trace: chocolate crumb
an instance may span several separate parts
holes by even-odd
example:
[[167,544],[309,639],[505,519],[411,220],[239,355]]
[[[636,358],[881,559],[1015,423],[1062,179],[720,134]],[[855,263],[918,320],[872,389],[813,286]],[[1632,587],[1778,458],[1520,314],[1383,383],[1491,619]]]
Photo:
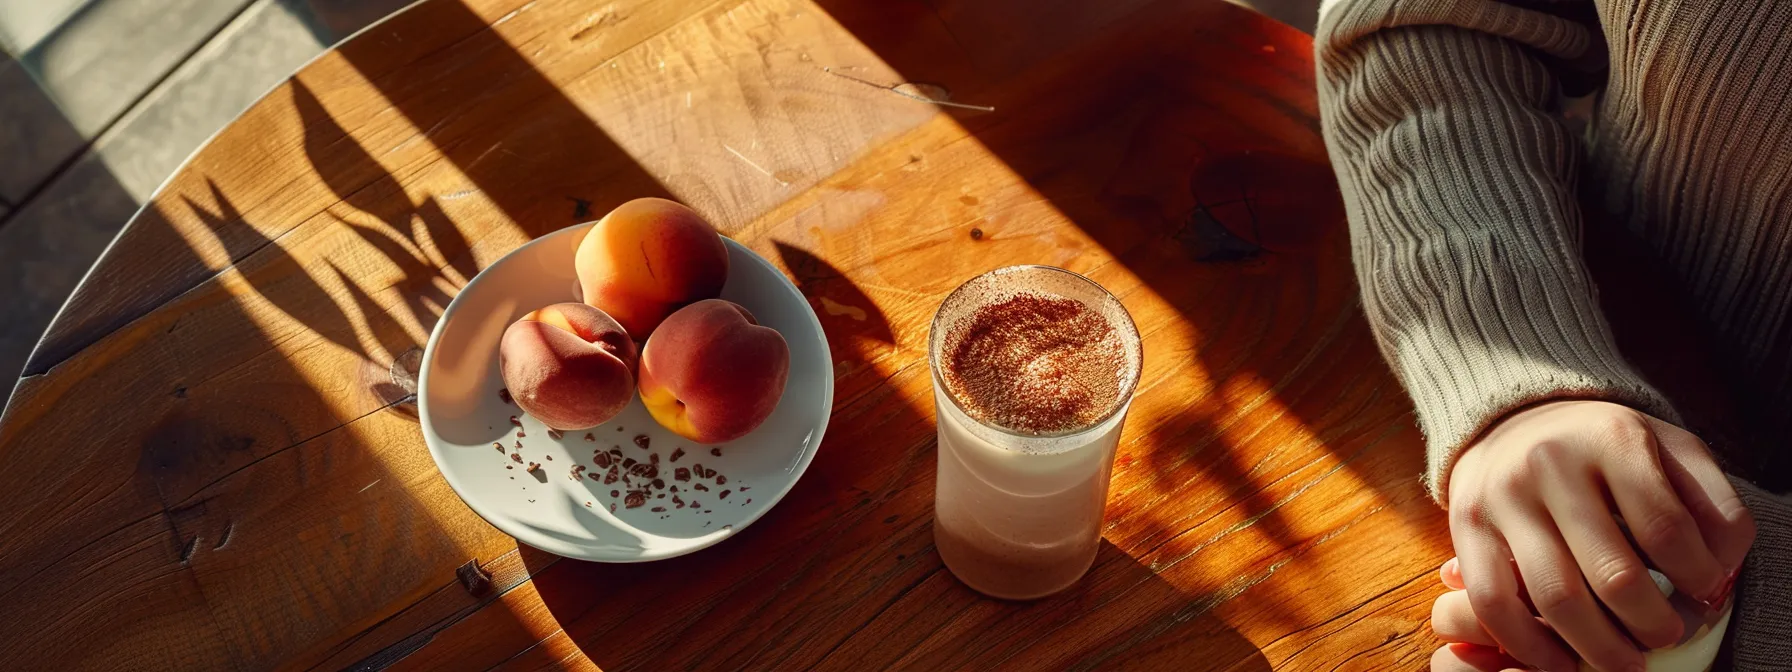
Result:
[[609,505],[610,512],[615,513],[617,510],[617,505],[612,501]]
[[669,458],[669,462],[675,462],[685,454],[683,449],[680,447],[674,449]]
[[671,498],[677,508],[684,508],[686,504],[682,499],[676,495]]
[[650,443],[650,437],[644,434],[640,434],[633,437],[633,442],[640,448],[644,450],[649,449]]
[[564,437],[564,432],[551,427],[547,430],[547,434],[551,439],[558,440]]
[[691,474],[689,469],[683,467],[674,469],[674,480],[682,482],[691,480]]
[[660,458],[658,453],[650,454],[649,462],[656,465],[660,462]]
[[507,388],[500,388],[498,395],[501,401],[506,404],[513,404],[513,399]]
[[725,475],[717,475],[715,478],[715,482],[719,485],[724,485],[729,481]]
[[720,447],[712,447],[709,452],[714,456],[720,457],[722,454]]
[[607,468],[612,465],[611,456],[606,453],[596,453],[594,456],[595,463],[600,468]]
[[586,501],[584,505],[588,508],[592,507],[592,505],[593,505],[591,501]]
[[676,485],[672,485],[669,489],[671,492],[676,493],[678,492],[678,486]]
[[667,494],[661,493],[657,495],[656,494],[656,499],[665,499]]
[[506,465],[506,469],[512,469],[515,467],[512,465]]
[[609,494],[613,498],[621,496],[618,490],[612,489]]
[[613,464],[607,472],[604,477],[603,483],[607,485],[615,483],[619,477],[619,468]]
[[665,482],[662,479],[654,478],[651,484],[653,488],[660,489],[664,489],[666,486]]
[[513,415],[509,417],[509,421],[512,425],[520,427],[522,426],[518,417],[518,416]]
[[717,473],[714,469],[704,468],[704,477],[713,479],[717,477]]
[[499,443],[495,442],[492,444],[496,450],[501,453],[505,453],[505,448]]
[[645,494],[638,492],[629,492],[624,500],[625,507],[631,509],[642,507],[645,503]]
[[522,457],[519,453],[514,453],[510,455],[513,462],[520,463],[524,461]]
[[693,499],[689,503],[689,507],[694,508],[701,506],[699,502]]
[[748,498],[744,503],[743,501],[743,506],[752,502],[752,498]]
[[625,429],[621,426],[617,426],[616,429],[617,432],[621,432]]
[[516,435],[517,438],[525,438],[526,434],[525,430],[519,426]]
[[703,484],[699,482],[700,483],[695,483],[693,487],[697,490],[706,492],[710,489]]
[[535,462],[529,462],[526,470],[532,473],[540,469],[540,464]]
[[662,506],[656,506],[649,510],[657,513],[662,512],[666,511],[666,508]]
[[717,495],[718,499],[726,499],[731,492],[730,490],[723,490]]
[[537,500],[530,498],[532,499],[528,499],[528,502],[533,503],[535,503]]
[[595,442],[595,437],[593,433],[587,432],[584,438],[586,441]]
[[546,460],[551,461],[553,459],[551,455],[546,455],[544,456]]
[[750,486],[740,486],[738,489],[739,491],[744,492],[750,490]]

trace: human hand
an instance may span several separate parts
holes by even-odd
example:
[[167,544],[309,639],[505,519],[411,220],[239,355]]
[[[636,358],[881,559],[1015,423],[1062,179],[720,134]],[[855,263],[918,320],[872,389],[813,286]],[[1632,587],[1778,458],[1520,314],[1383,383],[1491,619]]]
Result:
[[[1700,601],[1714,606],[1722,602],[1755,534],[1754,521],[1700,440],[1681,428],[1620,405],[1595,401],[1556,401],[1524,409],[1500,421],[1463,453],[1452,470],[1448,496],[1451,537],[1459,559],[1461,589],[1438,600],[1466,601],[1485,642],[1469,639],[1474,633],[1456,633],[1463,644],[1440,650],[1432,662],[1502,665],[1497,658],[1482,659],[1493,644],[1524,666],[1553,672],[1577,670],[1576,656],[1605,672],[1642,670],[1643,659],[1633,639],[1647,649],[1673,645],[1684,626],[1646,572],[1651,565]],[[1614,514],[1626,521],[1635,549]],[[1484,669],[1474,666],[1436,669]]]

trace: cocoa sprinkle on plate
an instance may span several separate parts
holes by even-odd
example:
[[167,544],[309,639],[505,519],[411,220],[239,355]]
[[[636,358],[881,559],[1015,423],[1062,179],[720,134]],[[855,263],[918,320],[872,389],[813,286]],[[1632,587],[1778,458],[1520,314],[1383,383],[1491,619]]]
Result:
[[603,483],[607,485],[609,484],[613,484],[619,479],[619,469],[617,465],[612,465],[607,472],[604,477]]
[[587,432],[584,438],[587,441],[592,442],[596,441],[595,437],[593,433]]
[[501,453],[505,453],[505,448],[499,443],[495,442],[492,444],[496,450]]
[[723,490],[717,495],[719,499],[726,499],[731,492],[730,490]]
[[706,492],[710,489],[700,482],[693,485],[696,490]]
[[609,468],[612,464],[611,456],[608,453],[595,453],[594,458],[596,465],[600,468]]
[[656,513],[660,512],[665,512],[666,508],[662,506],[656,506],[649,510]]
[[633,437],[633,442],[640,448],[644,450],[649,449],[650,441],[650,437],[644,434],[640,434]]
[[715,480],[718,485],[725,485],[728,481],[726,475],[716,475]]
[[513,462],[520,463],[524,461],[521,455],[513,452],[510,456]]
[[522,426],[518,416],[513,415],[509,417],[509,422],[513,425],[518,427]]
[[689,469],[680,467],[674,470],[674,480],[682,482],[691,480],[691,474]]
[[629,509],[639,508],[645,504],[645,494],[637,491],[632,491],[627,494],[624,500],[625,507]]
[[526,470],[532,473],[540,469],[540,464],[535,462],[529,462]]
[[609,494],[613,498],[621,496],[619,492],[620,491],[612,489]]
[[685,454],[681,447],[674,449],[669,458],[669,462],[675,462]]
[[501,401],[506,404],[513,404],[513,399],[507,388],[500,388],[498,395]]
[[721,457],[722,453],[721,447],[712,447],[709,452],[714,456]]

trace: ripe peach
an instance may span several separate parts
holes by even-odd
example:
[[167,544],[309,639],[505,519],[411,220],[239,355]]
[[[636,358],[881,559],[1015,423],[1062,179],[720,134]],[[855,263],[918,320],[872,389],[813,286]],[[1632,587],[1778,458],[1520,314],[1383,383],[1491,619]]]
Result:
[[603,423],[619,414],[630,402],[634,389],[637,347],[618,322],[602,311],[582,303],[572,302],[553,305],[531,312],[509,326],[501,338],[499,353],[501,374],[516,405],[548,426],[562,430],[586,429]]
[[712,299],[691,304],[668,316],[644,346],[640,369],[640,393],[648,411],[662,426],[686,438],[703,443],[721,443],[741,437],[759,426],[774,410],[784,390],[789,370],[789,349],[783,336],[773,329],[759,325],[747,310],[726,300]]
[[575,253],[575,269],[582,287],[584,301],[610,314],[637,340],[645,339],[670,313],[691,302],[718,297],[728,274],[728,254],[717,231],[690,208],[665,199],[641,198],[622,204],[605,216],[586,235]]

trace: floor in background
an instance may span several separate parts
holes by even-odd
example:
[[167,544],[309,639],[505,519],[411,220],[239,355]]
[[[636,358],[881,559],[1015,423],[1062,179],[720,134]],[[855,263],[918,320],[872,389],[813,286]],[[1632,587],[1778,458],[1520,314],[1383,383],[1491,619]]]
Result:
[[[46,325],[116,233],[170,173],[215,132],[326,47],[407,4],[411,0],[0,0],[0,297],[0,387],[0,395],[7,394]],[[1232,0],[1310,33],[1317,16],[1317,0]]]
[[50,319],[115,234],[166,177],[215,132],[325,48],[363,26],[408,4],[409,0],[0,0],[0,181],[0,297],[0,379],[5,393]]

